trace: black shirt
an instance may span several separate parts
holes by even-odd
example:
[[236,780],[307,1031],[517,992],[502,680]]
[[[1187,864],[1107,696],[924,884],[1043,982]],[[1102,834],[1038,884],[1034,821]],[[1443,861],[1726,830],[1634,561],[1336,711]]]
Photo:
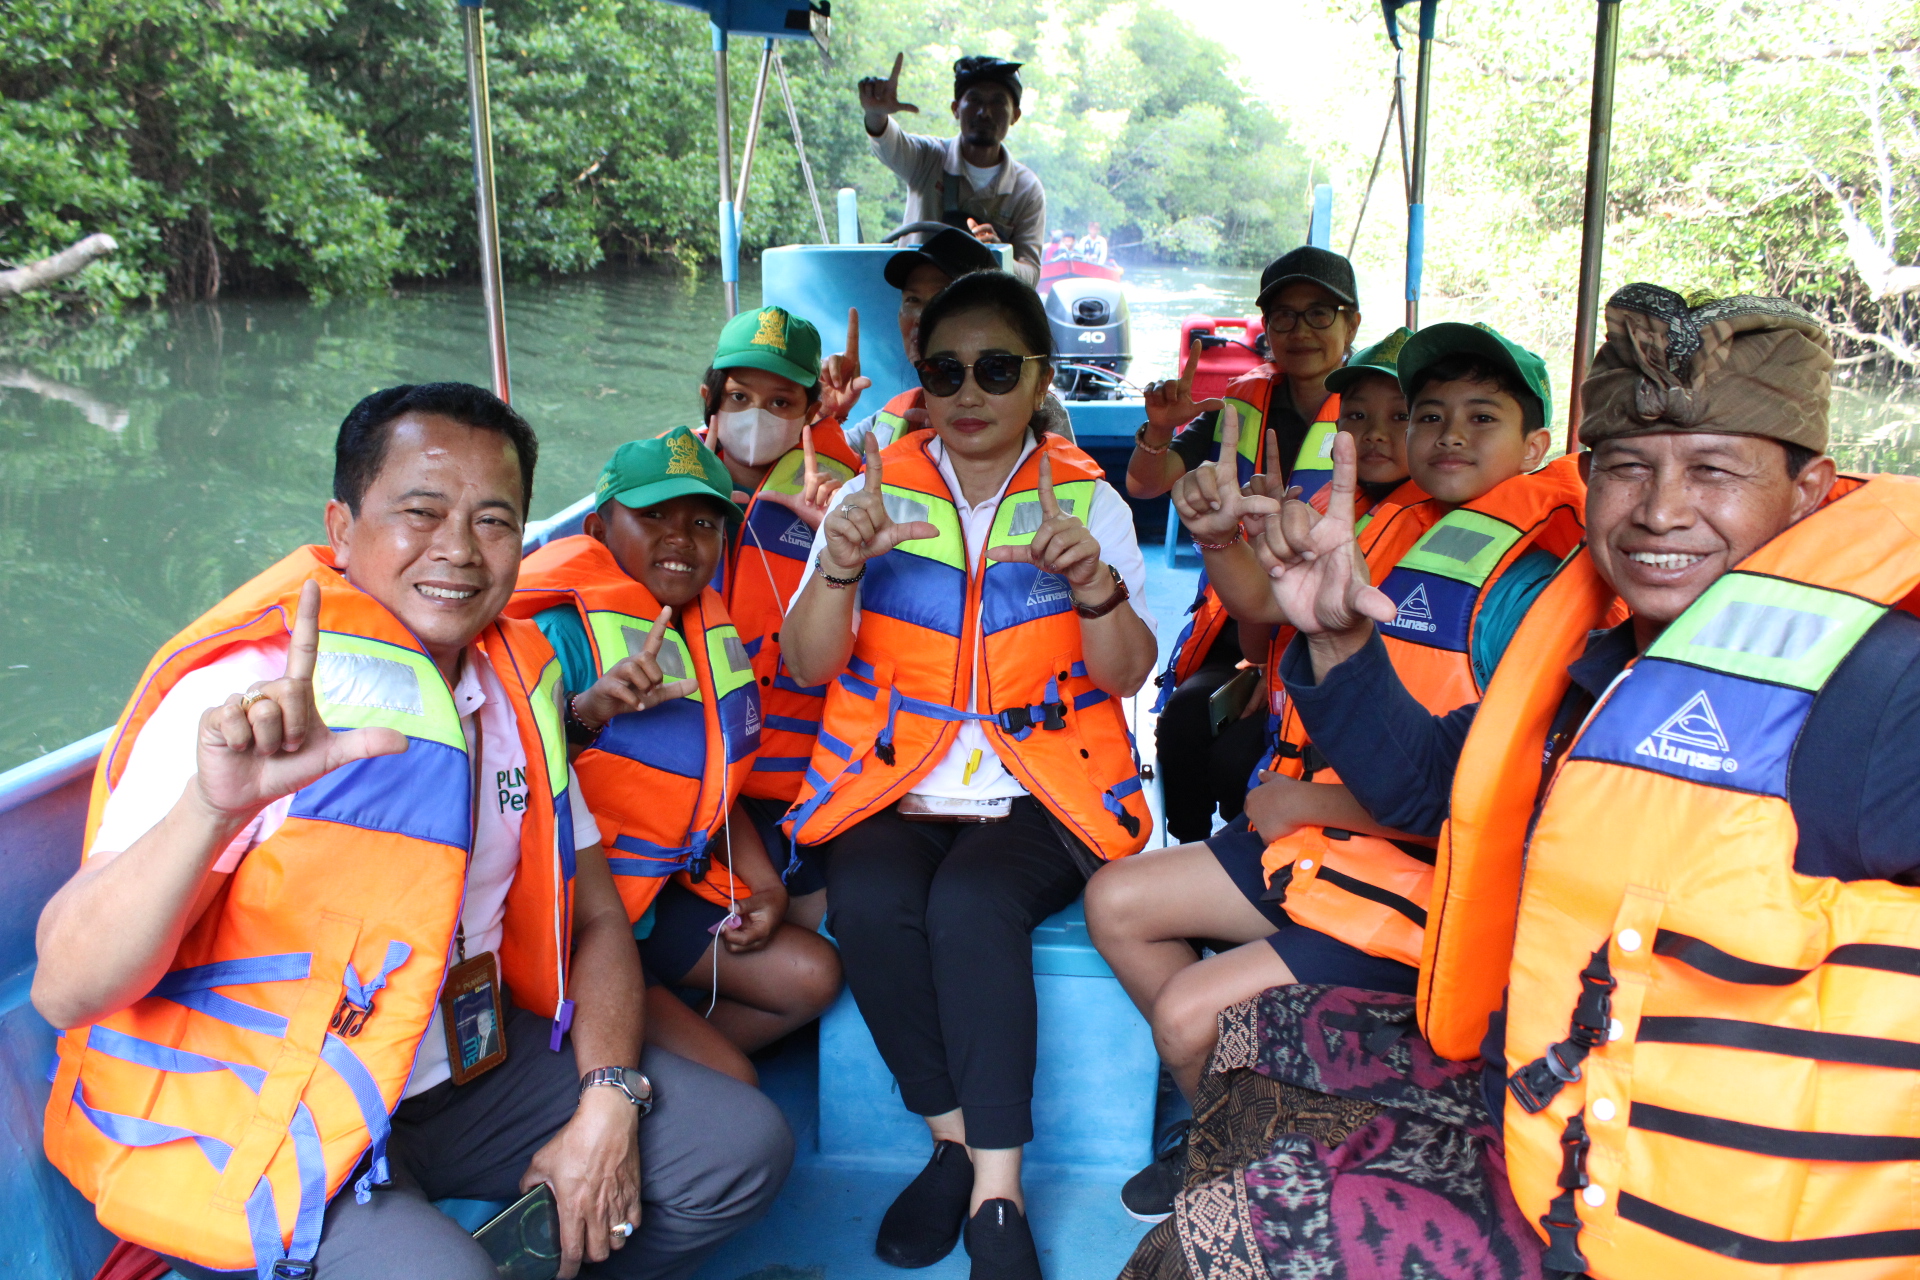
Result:
[[[1817,696],[1791,755],[1787,794],[1798,829],[1797,872],[1847,881],[1877,879],[1920,885],[1920,668],[1920,618],[1893,610],[1875,624],[1840,664]],[[1434,717],[1403,687],[1376,632],[1364,648],[1315,685],[1304,638],[1298,638],[1283,657],[1280,674],[1312,740],[1367,811],[1383,825],[1416,834],[1437,835],[1448,811],[1453,776],[1478,703]],[[1636,655],[1630,622],[1592,635],[1583,656],[1567,668],[1580,702],[1590,706]]]
[[[1284,378],[1276,377],[1267,412],[1263,420],[1263,430],[1276,436],[1284,476],[1290,476],[1295,459],[1311,425],[1296,409]],[[1219,411],[1208,411],[1175,433],[1170,446],[1189,472],[1214,459],[1217,450],[1215,439]],[[1264,458],[1264,448],[1257,457]]]

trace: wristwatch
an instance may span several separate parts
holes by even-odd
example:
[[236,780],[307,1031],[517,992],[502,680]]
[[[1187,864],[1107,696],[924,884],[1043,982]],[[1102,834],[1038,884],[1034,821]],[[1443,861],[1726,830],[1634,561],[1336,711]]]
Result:
[[1099,605],[1086,605],[1077,601],[1073,602],[1074,611],[1083,619],[1096,619],[1106,616],[1130,597],[1130,590],[1116,568],[1107,564],[1114,588],[1112,594]]
[[606,1086],[617,1089],[638,1108],[642,1117],[649,1114],[654,1104],[653,1086],[647,1076],[637,1070],[621,1067],[601,1067],[586,1073],[581,1079],[579,1091],[583,1094],[589,1087]]

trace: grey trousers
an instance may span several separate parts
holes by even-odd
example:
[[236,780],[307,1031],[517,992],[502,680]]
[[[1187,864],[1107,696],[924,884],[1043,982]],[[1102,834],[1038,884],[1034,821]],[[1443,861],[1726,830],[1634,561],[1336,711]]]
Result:
[[[494,1280],[494,1266],[466,1232],[430,1203],[443,1197],[505,1201],[519,1197],[518,1183],[531,1158],[574,1113],[579,1078],[570,1041],[557,1054],[548,1050],[549,1020],[514,1007],[507,1016],[508,1061],[465,1087],[442,1085],[402,1104],[395,1114],[389,1152],[394,1182],[358,1206],[348,1183],[329,1205],[315,1262],[318,1280]],[[758,1090],[661,1049],[647,1047],[640,1066],[654,1084],[657,1105],[640,1124],[642,1219],[634,1236],[603,1263],[584,1265],[580,1275],[609,1280],[685,1280],[715,1246],[765,1213],[785,1179],[793,1154],[793,1137],[779,1109]],[[217,1272],[175,1261],[175,1268],[191,1280],[252,1278],[253,1272]]]

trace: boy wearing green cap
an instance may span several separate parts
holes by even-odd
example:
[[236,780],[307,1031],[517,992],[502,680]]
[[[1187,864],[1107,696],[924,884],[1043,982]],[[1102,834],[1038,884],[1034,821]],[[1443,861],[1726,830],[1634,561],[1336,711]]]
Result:
[[[1218,1012],[1271,987],[1299,982],[1412,994],[1417,983],[1424,915],[1432,874],[1432,841],[1417,841],[1376,824],[1312,746],[1290,706],[1277,727],[1274,758],[1237,820],[1207,840],[1104,867],[1089,883],[1086,904],[1090,934],[1151,1024],[1164,1061],[1189,1097],[1215,1044]],[[1372,581],[1398,609],[1378,630],[1406,687],[1437,715],[1478,699],[1521,616],[1583,532],[1584,486],[1571,457],[1546,466],[1548,385],[1540,359],[1485,326],[1442,323],[1406,338],[1393,363],[1411,415],[1405,439],[1409,482],[1374,511],[1358,540]],[[1235,617],[1281,627],[1288,624],[1261,559],[1241,534],[1243,518],[1264,537],[1281,504],[1242,493],[1234,472],[1208,463],[1183,477],[1173,493],[1177,510],[1204,551],[1207,572]],[[1180,1155],[1175,1149],[1130,1180],[1122,1199],[1137,1217],[1163,1216],[1180,1184]],[[1331,502],[1353,503],[1358,485],[1355,442],[1336,437]],[[1185,938],[1224,939],[1237,945],[1201,961]],[[1384,743],[1371,768],[1405,763]]]
[[[1402,326],[1379,342],[1353,355],[1347,364],[1326,376],[1326,390],[1340,397],[1339,429],[1354,436],[1357,453],[1356,515],[1363,515],[1392,496],[1399,506],[1426,496],[1415,489],[1395,495],[1408,480],[1407,437],[1410,416],[1407,399],[1398,379],[1398,358],[1413,332]],[[1309,499],[1316,508],[1325,510],[1326,490],[1322,489]]]
[[[552,542],[524,560],[510,612],[536,621],[560,658],[568,732],[584,797],[595,816],[649,976],[648,1021],[666,1047],[752,1083],[756,1076],[744,1055],[814,1018],[838,992],[838,956],[823,938],[783,921],[789,899],[754,823],[740,815],[736,801],[759,744],[763,720],[751,659],[713,582],[726,548],[726,524],[739,518],[728,470],[688,427],[678,427],[658,438],[622,444],[604,469],[582,534]],[[656,981],[715,992],[706,1023]]]
[[[797,797],[820,721],[825,691],[795,682],[780,660],[779,634],[786,604],[798,591],[816,531],[833,493],[862,466],[847,444],[839,421],[866,385],[856,374],[826,386],[821,377],[821,337],[813,324],[776,306],[738,314],[723,327],[701,386],[708,441],[728,474],[745,517],[732,526],[719,587],[752,660],[765,715],[759,749],[743,787],[742,808],[752,819],[786,879],[795,922],[812,929],[824,914],[824,876],[778,829],[778,824]],[[857,317],[850,314],[849,347],[857,353]]]

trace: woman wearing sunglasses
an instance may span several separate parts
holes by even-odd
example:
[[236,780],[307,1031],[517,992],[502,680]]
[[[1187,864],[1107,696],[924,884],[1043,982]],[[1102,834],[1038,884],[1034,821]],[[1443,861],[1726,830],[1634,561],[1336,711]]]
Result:
[[1146,575],[1127,506],[1079,448],[1035,426],[1052,374],[1051,334],[1038,295],[1006,272],[964,275],[930,302],[921,317],[918,368],[930,424],[879,451],[869,439],[864,473],[838,491],[783,629],[785,661],[802,684],[829,684],[821,734],[791,823],[800,842],[825,845],[830,917],[855,998],[909,1109],[925,1117],[935,1143],[931,1161],[884,1215],[876,1252],[898,1266],[928,1266],[951,1251],[964,1227],[974,1280],[1038,1280],[1040,1273],[1020,1186],[1021,1147],[1030,1140],[1036,1018],[1029,933],[1042,919],[1075,901],[1093,869],[1142,848],[1151,826],[1120,702],[1143,684],[1156,655],[1150,620],[1134,606]]

